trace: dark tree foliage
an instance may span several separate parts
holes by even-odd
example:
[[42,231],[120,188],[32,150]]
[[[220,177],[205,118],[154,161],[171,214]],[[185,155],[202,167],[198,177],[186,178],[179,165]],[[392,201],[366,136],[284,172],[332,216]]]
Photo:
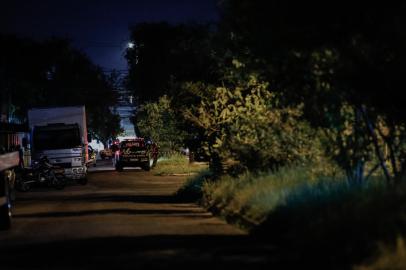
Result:
[[134,26],[131,30],[131,39],[136,46],[127,50],[126,56],[129,66],[128,88],[133,90],[141,103],[147,101],[157,101],[159,97],[166,94],[171,96],[175,95],[179,89],[178,83],[188,81],[213,81],[214,77],[213,66],[216,64],[210,56],[213,53],[210,44],[211,26],[194,24],[184,25],[171,25],[167,23],[144,23]]
[[[355,3],[333,2],[328,3],[281,1],[220,0],[221,21],[216,28],[198,25],[170,25],[165,23],[139,24],[132,29],[131,37],[135,44],[134,48],[128,50],[126,55],[130,68],[128,86],[142,102],[155,101],[162,95],[169,95],[178,116],[189,107],[198,108],[202,100],[211,101],[212,94],[209,90],[218,88],[235,89],[245,85],[252,75],[260,81],[269,83],[269,90],[278,95],[278,106],[292,107],[299,106],[303,111],[301,119],[326,132],[326,150],[347,173],[349,179],[360,181],[364,178],[365,164],[378,162],[385,174],[389,176],[388,162],[394,176],[406,175],[406,142],[404,133],[405,99],[402,89],[406,82],[406,70],[403,66],[406,59],[406,36],[404,32],[406,24],[406,4],[394,3],[383,5],[379,3]],[[183,129],[196,135],[204,135],[204,130],[185,122]],[[389,154],[383,154],[383,148],[388,149]]]
[[118,133],[120,129],[119,118],[111,113],[109,107],[115,105],[116,97],[111,83],[99,67],[95,66],[83,53],[72,48],[67,40],[53,39],[43,42],[37,42],[27,39],[22,39],[11,36],[0,36],[0,88],[3,96],[8,98],[10,103],[15,107],[15,115],[25,122],[27,110],[33,107],[64,106],[85,105],[88,117],[89,130],[100,139],[105,140],[111,137],[113,133]]
[[315,105],[307,101],[334,103],[325,95],[315,97],[311,71],[317,63],[311,60],[312,53],[328,49],[338,57],[334,65],[328,65],[327,68],[333,68],[333,76],[326,74],[326,79],[336,87],[336,95],[333,99],[344,99],[356,104],[370,104],[397,119],[402,118],[405,112],[403,104],[406,100],[400,87],[406,83],[406,70],[404,66],[406,58],[406,36],[404,32],[406,24],[406,4],[399,2],[389,4],[339,1],[325,3],[302,1],[270,1],[224,0],[222,4],[222,23],[221,28],[226,35],[231,33],[238,37],[238,48],[244,47],[249,49],[254,58],[265,59],[263,69],[264,73],[276,86],[287,94],[289,100],[295,99],[301,101],[306,100],[314,109]]
[[[364,163],[372,158],[369,148],[372,144],[376,156],[388,180],[390,175],[386,159],[391,159],[391,168],[395,179],[406,175],[406,157],[404,149],[403,131],[406,99],[402,89],[406,82],[406,70],[404,66],[406,58],[406,36],[404,32],[406,21],[405,17],[406,5],[400,2],[384,4],[372,2],[366,4],[359,2],[331,2],[323,4],[314,2],[270,1],[225,0],[221,2],[222,8],[222,19],[220,28],[224,36],[234,43],[233,55],[253,66],[273,87],[274,91],[278,91],[283,95],[285,104],[303,104],[306,119],[316,126],[336,130],[340,135],[333,138],[339,153],[336,160],[345,167],[348,175],[362,180]],[[354,132],[349,136],[345,133],[348,121],[352,122]],[[383,155],[382,147],[389,148],[390,155]],[[350,108],[345,115],[341,112],[344,107]]]

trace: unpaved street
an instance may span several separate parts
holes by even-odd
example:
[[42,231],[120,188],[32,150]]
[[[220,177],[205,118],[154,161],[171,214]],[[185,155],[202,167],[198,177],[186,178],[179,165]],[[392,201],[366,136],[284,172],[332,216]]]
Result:
[[42,188],[38,188],[26,193],[18,193],[14,213],[13,228],[9,231],[0,233],[0,269],[24,268],[29,269],[73,269],[105,268],[114,269],[121,268],[132,269],[136,266],[163,268],[188,265],[191,269],[198,268],[235,266],[262,265],[266,260],[271,249],[261,246],[251,239],[242,231],[213,216],[195,204],[178,202],[172,195],[186,179],[182,176],[155,176],[149,172],[134,169],[120,172],[101,170],[90,174],[88,186],[69,185],[62,191]]

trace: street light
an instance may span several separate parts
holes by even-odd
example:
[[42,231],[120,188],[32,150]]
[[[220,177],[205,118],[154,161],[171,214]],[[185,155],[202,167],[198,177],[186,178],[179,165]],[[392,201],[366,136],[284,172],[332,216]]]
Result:
[[133,49],[135,46],[136,45],[132,42],[128,42],[127,47],[129,49]]

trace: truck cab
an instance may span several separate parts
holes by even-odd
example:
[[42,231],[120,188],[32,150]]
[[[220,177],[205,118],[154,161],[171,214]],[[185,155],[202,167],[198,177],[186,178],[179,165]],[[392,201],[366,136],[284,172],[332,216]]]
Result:
[[76,180],[82,184],[87,184],[87,163],[89,159],[88,150],[86,115],[85,106],[72,106],[69,107],[32,108],[28,112],[28,119],[31,135],[31,151],[32,159],[36,160],[42,156],[46,156],[52,164],[60,166],[64,168],[66,178]]
[[86,164],[86,151],[84,151],[84,146],[81,140],[79,124],[65,124],[61,123],[59,124],[49,124],[45,126],[34,126],[32,134],[33,144],[33,157],[36,161],[42,156],[47,156],[51,163],[64,168],[65,172],[65,176],[69,179],[78,179],[78,180],[86,178],[86,173],[87,169]]

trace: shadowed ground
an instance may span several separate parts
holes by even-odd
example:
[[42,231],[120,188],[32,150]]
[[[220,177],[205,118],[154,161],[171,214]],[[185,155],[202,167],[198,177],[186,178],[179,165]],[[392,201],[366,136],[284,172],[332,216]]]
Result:
[[286,265],[290,260],[282,260],[275,249],[249,237],[246,233],[226,223],[194,204],[178,202],[172,195],[180,186],[186,178],[172,176],[166,177],[154,176],[150,173],[132,169],[120,173],[113,171],[104,171],[100,171],[90,174],[88,186],[69,185],[63,191],[41,188],[34,189],[30,192],[17,194],[12,231],[0,232],[0,269],[109,269],[162,268],[187,266],[193,269],[222,268],[226,267],[241,268],[269,265]]

